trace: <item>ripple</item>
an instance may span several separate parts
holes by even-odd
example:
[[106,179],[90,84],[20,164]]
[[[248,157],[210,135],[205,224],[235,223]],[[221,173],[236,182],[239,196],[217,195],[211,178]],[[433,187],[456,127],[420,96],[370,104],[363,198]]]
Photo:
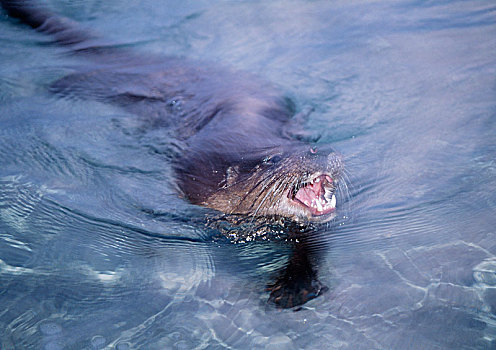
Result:
[[29,184],[20,185],[22,176],[8,176],[0,179],[1,190],[0,195],[0,216],[4,222],[8,223],[15,228],[22,230],[25,220],[33,211],[43,195],[35,188],[36,187]]
[[[71,153],[57,147],[39,135],[42,133],[32,123],[18,124],[11,128],[4,128],[0,133],[2,136],[0,139],[0,157],[2,158],[4,166],[25,166],[32,173],[49,173],[53,175],[63,175],[73,177],[77,175],[74,165],[74,160]],[[20,118],[26,119],[25,116]]]
[[125,342],[118,342],[120,343],[116,344],[116,349],[119,350],[127,350],[131,349],[131,345],[129,343]]
[[489,288],[496,286],[496,259],[489,259],[482,262],[474,268],[474,279],[479,283]]
[[18,79],[5,77],[0,76],[0,103],[4,104],[9,101],[18,93],[27,88],[26,87],[23,82]]
[[106,338],[100,335],[95,335],[91,340],[91,344],[93,349],[102,349],[105,345],[107,341]]
[[64,342],[61,340],[56,340],[46,343],[43,349],[46,350],[60,350],[64,349]]

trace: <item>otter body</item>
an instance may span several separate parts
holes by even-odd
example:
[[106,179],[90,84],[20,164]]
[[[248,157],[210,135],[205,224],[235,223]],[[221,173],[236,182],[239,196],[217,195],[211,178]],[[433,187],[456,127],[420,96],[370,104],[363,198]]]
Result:
[[342,167],[341,158],[328,148],[317,149],[300,137],[295,137],[295,110],[291,103],[270,85],[248,75],[179,59],[144,57],[124,48],[115,48],[90,32],[81,29],[77,23],[58,16],[31,1],[13,0],[0,0],[1,5],[11,17],[19,19],[42,33],[50,35],[54,41],[70,50],[71,55],[84,58],[77,71],[53,83],[50,88],[58,96],[90,99],[116,104],[156,127],[174,132],[179,150],[172,160],[179,192],[191,203],[211,208],[226,214],[234,214],[258,220],[277,218],[288,219],[291,227],[293,222],[299,222],[297,226],[311,229],[289,229],[289,234],[299,237],[293,243],[293,255],[275,282],[268,285],[270,293],[269,301],[284,308],[300,305],[324,292],[327,288],[319,283],[314,264],[320,254],[313,251],[313,244],[306,245],[306,236],[312,232],[310,222],[326,222],[335,216],[337,182],[341,178]]
[[317,150],[307,143],[288,137],[287,128],[291,127],[294,108],[276,89],[248,75],[172,58],[146,58],[124,49],[116,49],[104,43],[99,37],[81,29],[76,23],[56,15],[30,1],[1,0],[2,5],[12,17],[16,17],[41,32],[51,35],[55,41],[86,59],[79,71],[55,82],[51,88],[54,93],[115,103],[157,125],[174,129],[176,137],[181,141],[180,155],[174,160],[177,182],[183,196],[193,203],[231,214],[283,217],[298,221],[326,221],[332,217],[336,203],[335,190],[341,171],[341,159],[331,150]]

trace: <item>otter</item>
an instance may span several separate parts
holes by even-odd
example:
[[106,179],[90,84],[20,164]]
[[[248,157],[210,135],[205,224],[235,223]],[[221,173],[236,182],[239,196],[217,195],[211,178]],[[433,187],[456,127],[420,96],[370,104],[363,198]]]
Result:
[[[317,148],[303,137],[294,134],[295,109],[293,104],[270,85],[246,74],[175,58],[143,57],[127,49],[109,45],[93,32],[82,30],[77,23],[57,15],[46,8],[31,1],[13,0],[0,0],[2,6],[9,16],[20,20],[40,32],[51,36],[55,42],[69,49],[73,55],[86,59],[90,64],[82,64],[79,70],[54,82],[50,87],[51,91],[60,96],[74,96],[116,104],[155,125],[173,130],[181,146],[177,156],[172,161],[180,194],[191,203],[216,210],[227,215],[237,215],[264,220],[281,219],[301,223],[320,223],[329,221],[335,216],[337,185],[341,178],[343,168],[340,156],[328,147]],[[290,262],[286,271],[306,271],[300,287],[288,286],[287,279],[281,277],[272,289],[271,300],[283,307],[293,306],[294,302],[285,302],[281,300],[301,300],[295,304],[302,304],[313,296],[288,299],[287,295],[319,295],[324,288],[318,282],[307,255],[300,245],[295,250],[299,268]]]

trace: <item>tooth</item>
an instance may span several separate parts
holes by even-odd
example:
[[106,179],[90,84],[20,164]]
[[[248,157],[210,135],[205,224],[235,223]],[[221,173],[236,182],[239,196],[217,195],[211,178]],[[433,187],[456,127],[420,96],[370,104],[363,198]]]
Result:
[[323,211],[323,208],[320,200],[317,200],[316,203],[318,211]]
[[330,202],[330,206],[334,208],[336,205],[336,196],[334,195],[332,195],[332,198]]

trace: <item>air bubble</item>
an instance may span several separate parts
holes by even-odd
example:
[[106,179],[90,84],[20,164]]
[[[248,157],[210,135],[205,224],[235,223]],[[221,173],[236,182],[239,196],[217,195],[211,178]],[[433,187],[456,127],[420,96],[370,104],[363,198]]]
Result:
[[61,333],[62,329],[61,326],[56,323],[52,321],[45,320],[40,323],[39,328],[42,334],[49,336]]

